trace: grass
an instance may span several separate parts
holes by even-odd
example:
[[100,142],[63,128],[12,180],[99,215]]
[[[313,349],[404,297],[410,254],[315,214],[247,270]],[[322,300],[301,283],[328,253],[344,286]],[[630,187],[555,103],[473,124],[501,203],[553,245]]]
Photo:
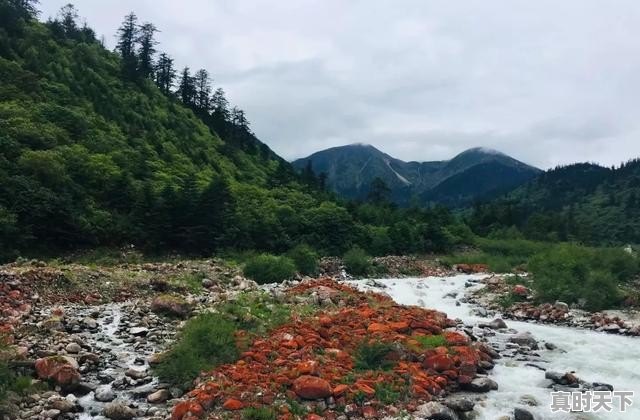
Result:
[[392,344],[377,341],[375,342],[365,342],[359,345],[355,353],[354,367],[356,371],[379,370],[390,370],[394,363],[388,359],[389,354],[394,350]]
[[258,408],[250,407],[242,410],[242,420],[277,420],[277,414],[274,409],[265,407]]
[[421,348],[425,350],[443,346],[447,346],[448,343],[443,335],[422,335],[413,337],[419,342]]
[[395,404],[404,397],[405,397],[409,394],[405,392],[403,393],[395,384],[389,383],[383,382],[385,383],[379,383],[375,385],[375,398],[381,402],[386,405]]

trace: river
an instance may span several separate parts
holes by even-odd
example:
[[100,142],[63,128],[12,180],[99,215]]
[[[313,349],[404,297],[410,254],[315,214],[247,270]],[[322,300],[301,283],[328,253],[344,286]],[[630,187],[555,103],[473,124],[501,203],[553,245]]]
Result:
[[[558,346],[557,350],[550,351],[543,349],[539,351],[541,361],[535,363],[549,370],[563,372],[574,371],[578,377],[589,382],[599,382],[613,385],[617,391],[634,391],[633,405],[624,413],[619,412],[577,413],[552,412],[550,406],[551,401],[550,390],[540,386],[544,381],[544,373],[535,367],[526,366],[527,361],[519,361],[514,358],[503,358],[498,360],[491,377],[499,383],[499,390],[490,392],[485,407],[477,407],[479,420],[496,420],[504,416],[512,415],[514,407],[521,406],[535,415],[537,420],[585,419],[640,420],[640,339],[591,331],[548,325],[520,322],[507,320],[508,327],[521,332],[529,331],[539,342],[549,342]],[[375,280],[386,288],[372,286],[363,281],[351,282],[360,288],[389,294],[398,304],[416,305],[439,310],[448,314],[449,318],[460,318],[467,326],[491,320],[472,315],[472,305],[457,301],[466,293],[465,282],[482,279],[484,275],[460,275],[452,277],[441,278],[437,277]],[[523,396],[534,397],[540,404],[535,407],[519,404]],[[491,340],[505,342],[509,334],[498,333]]]

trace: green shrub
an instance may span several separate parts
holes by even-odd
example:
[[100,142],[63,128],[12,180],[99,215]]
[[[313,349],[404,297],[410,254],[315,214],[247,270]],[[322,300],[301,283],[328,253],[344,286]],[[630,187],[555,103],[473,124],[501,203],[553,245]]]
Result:
[[287,256],[294,261],[296,267],[299,272],[304,275],[308,275],[312,276],[318,274],[318,264],[319,256],[311,247],[305,244],[301,244],[290,250]]
[[[224,314],[233,321],[238,328],[254,333],[260,334],[265,333],[269,330],[283,324],[289,320],[291,315],[291,311],[289,307],[275,302],[265,293],[257,293],[246,293],[239,295],[237,299],[233,301],[226,301],[220,308],[220,312]],[[301,310],[300,306],[295,309]]]
[[356,246],[352,248],[344,255],[343,259],[347,272],[353,275],[359,276],[366,275],[370,271],[371,265],[371,258],[367,255],[365,251],[360,248]]
[[276,256],[268,254],[262,254],[248,260],[245,264],[243,271],[245,275],[260,284],[275,283],[288,279],[294,276],[296,269],[294,262],[290,258],[281,256]]
[[264,407],[258,408],[250,407],[242,410],[242,420],[276,420],[277,416],[276,412],[270,408]]
[[[390,383],[383,382],[375,385],[375,398],[384,404],[388,405],[397,403],[399,401],[403,398],[403,396],[399,390],[395,389],[394,384]],[[405,397],[409,394],[405,394],[404,396]]]
[[544,301],[560,300],[569,303],[580,303],[590,310],[600,310],[616,306],[621,301],[621,294],[617,283],[629,281],[637,275],[639,270],[637,259],[621,250],[591,248],[570,244],[560,244],[534,256],[529,263],[529,268],[533,278],[533,287],[539,300]]
[[161,363],[155,367],[155,372],[164,380],[178,384],[189,382],[195,378],[201,371],[210,369],[221,364],[232,362],[237,359],[238,355],[234,334],[237,328],[234,323],[221,314],[207,313],[198,316],[189,320],[181,331],[175,344],[162,359]]
[[364,342],[356,349],[354,365],[355,369],[360,371],[373,370],[387,370],[392,367],[393,362],[387,358],[393,350],[393,346],[390,344],[377,341],[375,342]]

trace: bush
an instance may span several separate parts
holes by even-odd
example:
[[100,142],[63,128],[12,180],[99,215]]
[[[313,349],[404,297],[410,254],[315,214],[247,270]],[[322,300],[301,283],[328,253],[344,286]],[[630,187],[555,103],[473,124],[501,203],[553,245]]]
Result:
[[361,276],[362,275],[366,275],[369,271],[371,267],[371,258],[367,255],[365,251],[360,248],[356,246],[352,248],[344,255],[343,259],[347,272],[353,275]]
[[430,349],[443,346],[447,346],[446,338],[442,335],[430,335],[426,336],[415,336],[414,338],[419,342],[422,349]]
[[538,254],[531,259],[529,267],[533,277],[533,286],[538,298],[543,301],[550,301],[559,300],[569,303],[576,303],[583,304],[588,310],[599,310],[613,307],[620,303],[621,293],[617,283],[631,280],[638,272],[638,264],[637,259],[621,250],[588,248],[572,244],[561,244]]
[[305,244],[301,244],[290,250],[287,256],[294,261],[296,267],[299,272],[304,275],[308,275],[312,276],[318,274],[318,262],[319,256],[311,247]]
[[355,369],[360,371],[373,370],[387,370],[392,367],[393,363],[388,357],[393,350],[393,346],[390,344],[377,341],[375,342],[366,342],[361,344],[356,351],[354,365]]
[[245,265],[243,270],[245,275],[260,284],[275,283],[288,279],[294,276],[296,269],[294,262],[290,258],[282,256],[276,256],[268,254],[262,254],[248,260]]
[[159,365],[155,367],[155,372],[164,380],[178,384],[187,383],[194,379],[201,371],[210,369],[221,364],[232,362],[237,359],[238,355],[234,334],[236,330],[236,325],[222,314],[206,313],[189,320],[179,335],[178,339],[174,345],[162,359]]
[[270,408],[264,407],[258,408],[250,407],[243,410],[242,415],[242,420],[276,420],[277,416],[276,412]]

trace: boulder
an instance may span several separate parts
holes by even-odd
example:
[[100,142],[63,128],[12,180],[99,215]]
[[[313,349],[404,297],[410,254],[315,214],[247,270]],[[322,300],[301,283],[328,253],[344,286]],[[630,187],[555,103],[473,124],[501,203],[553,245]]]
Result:
[[82,348],[78,343],[72,342],[68,344],[67,344],[65,348],[65,350],[67,353],[76,354],[81,352]]
[[64,356],[48,356],[50,357],[41,358],[36,360],[35,365],[36,373],[40,379],[50,380],[54,382],[58,385],[67,387],[77,385],[80,381],[80,374],[78,371],[78,364],[76,360],[70,357]]
[[520,333],[513,336],[509,338],[510,342],[517,344],[521,346],[526,346],[533,350],[538,350],[538,344],[532,335],[528,332],[523,332],[525,333]]
[[446,354],[439,354],[426,358],[423,363],[423,366],[428,369],[432,369],[436,371],[441,372],[448,370],[452,370],[455,365],[455,361],[450,355]]
[[297,378],[293,383],[293,390],[300,398],[312,400],[315,399],[320,399],[328,397],[332,395],[332,389],[328,381],[318,377],[306,375],[304,375]]
[[166,295],[161,295],[154,298],[151,304],[151,309],[153,312],[185,318],[191,313],[192,307],[186,300],[178,296],[164,294]]
[[517,420],[535,420],[535,419],[532,413],[527,410],[522,408],[516,407],[514,410],[514,419]]
[[232,411],[236,411],[242,409],[245,405],[240,401],[236,399],[232,398],[225,400],[223,407],[226,410]]
[[442,420],[459,420],[458,416],[452,409],[441,403],[432,401],[418,406],[416,411],[414,414],[415,418],[419,419]]
[[145,336],[147,335],[149,331],[147,328],[141,327],[134,327],[129,329],[129,334],[133,336]]
[[523,285],[514,285],[512,289],[512,293],[518,296],[525,297],[527,297],[530,293],[529,289],[525,286]]
[[113,391],[110,386],[100,386],[95,390],[94,395],[94,399],[100,402],[110,402],[114,400],[115,399],[115,395]]
[[475,402],[468,398],[462,396],[452,395],[446,398],[443,402],[445,405],[457,412],[467,412],[472,411],[475,405]]
[[482,393],[487,392],[498,389],[498,384],[490,378],[484,377],[474,378],[469,384],[465,384],[465,388],[469,390],[469,391]]
[[168,400],[171,396],[168,390],[166,389],[161,389],[152,393],[147,396],[147,401],[150,403],[155,404],[162,403]]
[[492,321],[488,323],[482,323],[478,325],[482,328],[499,329],[503,329],[508,328],[506,323],[505,322],[505,321],[500,318],[497,318]]
[[124,404],[120,403],[110,403],[106,404],[103,410],[103,415],[108,418],[114,420],[130,420],[136,417],[137,414],[135,410],[132,409]]

